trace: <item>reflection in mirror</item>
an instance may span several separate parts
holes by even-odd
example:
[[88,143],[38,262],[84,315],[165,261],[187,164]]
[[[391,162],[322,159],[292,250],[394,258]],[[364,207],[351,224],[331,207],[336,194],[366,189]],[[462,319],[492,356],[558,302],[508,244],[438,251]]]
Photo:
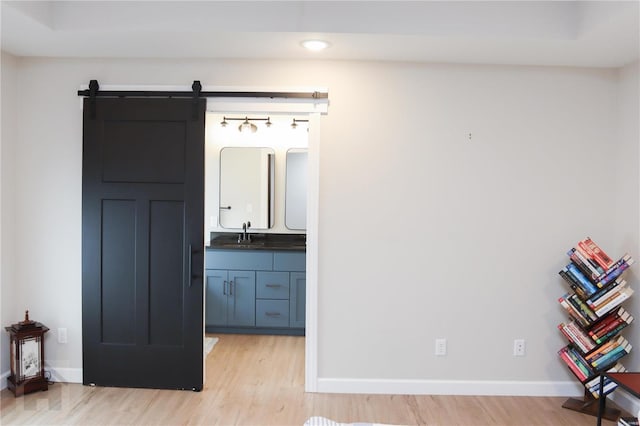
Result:
[[220,156],[220,225],[225,228],[233,228],[240,229],[244,223],[251,222],[251,229],[266,229],[273,226],[274,210],[274,150],[270,148],[240,147],[226,147],[221,149]]
[[286,171],[285,194],[285,224],[288,229],[295,230],[306,230],[307,181],[307,149],[288,149],[286,156]]

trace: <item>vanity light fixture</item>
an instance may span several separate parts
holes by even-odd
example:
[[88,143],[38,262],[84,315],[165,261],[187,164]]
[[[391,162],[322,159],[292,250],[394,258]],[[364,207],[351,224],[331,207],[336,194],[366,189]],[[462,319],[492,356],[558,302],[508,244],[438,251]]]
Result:
[[268,129],[273,123],[270,121],[270,117],[264,118],[253,118],[245,116],[244,118],[223,117],[223,121],[219,124],[224,127],[228,126],[228,121],[234,120],[241,121],[243,122],[237,127],[240,132],[248,132],[255,133],[259,128],[251,121],[265,121],[265,125]]
[[296,123],[307,122],[310,120],[302,119],[296,119],[294,118],[292,123],[291,126],[294,131],[298,126],[298,124]]
[[311,51],[318,52],[323,50],[330,46],[330,45],[327,41],[315,39],[310,39],[312,40],[305,40],[301,42],[301,45],[306,49]]
[[254,134],[257,130],[257,126],[254,124],[249,122],[248,118],[245,118],[244,122],[242,123],[238,126],[238,130],[241,132],[250,131]]

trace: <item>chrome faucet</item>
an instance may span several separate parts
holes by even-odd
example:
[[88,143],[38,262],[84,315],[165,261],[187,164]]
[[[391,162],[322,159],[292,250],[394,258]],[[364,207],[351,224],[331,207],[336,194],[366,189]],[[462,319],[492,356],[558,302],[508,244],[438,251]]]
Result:
[[242,242],[243,241],[251,242],[251,236],[252,235],[248,234],[248,229],[249,229],[251,225],[250,221],[246,221],[248,222],[242,224],[243,233],[239,235],[238,239],[238,243]]

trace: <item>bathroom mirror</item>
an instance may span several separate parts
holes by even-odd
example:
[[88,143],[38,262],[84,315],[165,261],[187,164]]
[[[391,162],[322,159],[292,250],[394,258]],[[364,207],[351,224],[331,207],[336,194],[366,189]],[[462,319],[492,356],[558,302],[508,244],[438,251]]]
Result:
[[274,150],[270,148],[248,147],[225,147],[220,150],[220,227],[240,229],[243,223],[251,222],[251,229],[265,229],[273,227],[274,209]]
[[285,225],[288,229],[295,230],[306,230],[307,181],[307,149],[288,149],[286,156],[285,204]]

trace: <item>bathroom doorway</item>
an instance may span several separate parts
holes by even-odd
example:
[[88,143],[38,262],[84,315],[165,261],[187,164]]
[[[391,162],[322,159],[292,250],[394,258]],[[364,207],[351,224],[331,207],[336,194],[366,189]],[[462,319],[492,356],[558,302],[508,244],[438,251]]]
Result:
[[[306,270],[304,274],[306,281],[306,293],[304,298],[305,318],[305,391],[315,391],[317,376],[316,349],[317,345],[316,328],[317,260],[318,178],[318,162],[320,113],[326,112],[326,102],[323,108],[301,104],[296,104],[295,108],[302,111],[282,112],[290,108],[284,108],[280,102],[273,111],[274,104],[264,103],[260,108],[242,109],[234,104],[231,109],[228,103],[213,100],[208,107],[206,144],[207,154],[205,162],[206,177],[205,216],[205,244],[210,245],[212,236],[226,233],[241,234],[243,230],[232,225],[225,228],[221,223],[221,208],[220,197],[220,153],[223,148],[231,146],[242,147],[271,147],[275,156],[274,167],[274,192],[275,202],[273,227],[265,229],[253,229],[254,233],[275,234],[303,235],[306,245]],[[294,224],[287,227],[285,214],[286,210],[287,153],[291,159],[301,152],[306,153],[306,189],[308,193],[304,205],[306,229],[301,229],[299,225]],[[253,132],[244,135],[239,129],[245,120],[253,124],[258,128]],[[284,131],[299,135],[292,142],[290,138],[284,136]],[[268,120],[272,126],[264,126]],[[271,131],[270,141],[267,129]],[[262,131],[262,138],[258,137]],[[255,118],[260,120],[249,120]]]

